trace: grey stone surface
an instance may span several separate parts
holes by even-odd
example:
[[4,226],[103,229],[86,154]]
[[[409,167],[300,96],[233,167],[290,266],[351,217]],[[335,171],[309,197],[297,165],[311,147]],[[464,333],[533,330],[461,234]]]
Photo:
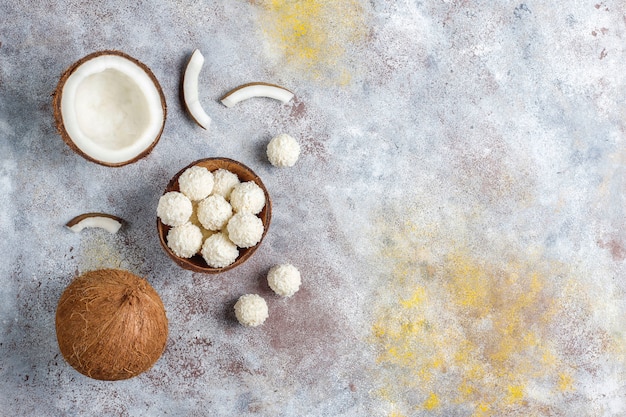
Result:
[[[0,245],[0,414],[10,416],[206,416],[272,416],[547,415],[618,416],[626,414],[625,152],[625,2],[600,2],[370,1],[137,1],[4,1],[0,2]],[[156,203],[170,178],[190,161],[213,156],[229,157],[247,164],[262,178],[273,198],[273,220],[267,237],[247,264],[217,276],[192,273],[176,266],[160,248],[155,226]],[[161,84],[169,107],[164,134],[151,154],[130,166],[109,169],[87,161],[71,151],[55,131],[50,97],[63,70],[89,52],[118,48],[150,66]],[[54,315],[59,295],[75,275],[102,267],[124,268],[146,277],[164,299],[171,330],[165,353],[151,370],[131,380],[112,383],[87,379],[64,362],[55,340]],[[200,77],[200,98],[213,123],[207,132],[195,126],[182,108],[178,90],[183,66],[195,47],[207,57]],[[274,82],[295,91],[296,99],[285,105],[269,99],[252,99],[227,110],[218,100],[229,89],[250,81]],[[250,330],[237,324],[232,311],[235,300],[244,292],[264,295],[271,314],[264,326]],[[302,272],[302,290],[287,300],[273,294],[264,279],[271,265],[291,261]],[[129,222],[116,236],[94,229],[75,234],[63,227],[70,218],[87,211],[109,212]],[[303,152],[293,169],[272,168],[264,154],[267,142],[281,132],[298,138]]]

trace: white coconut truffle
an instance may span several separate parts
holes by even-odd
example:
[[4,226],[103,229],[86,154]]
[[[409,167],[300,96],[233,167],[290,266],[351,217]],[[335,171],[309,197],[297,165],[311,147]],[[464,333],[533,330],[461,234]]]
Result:
[[169,230],[167,236],[167,244],[168,246],[176,256],[183,258],[189,258],[197,254],[202,246],[203,238],[201,229],[189,222],[183,225],[174,227]]
[[294,266],[290,264],[283,264],[272,267],[270,270],[267,277],[268,283],[272,290],[279,295],[286,297],[290,297],[298,291],[301,284],[301,276],[299,270]]
[[178,178],[179,190],[188,197],[191,201],[198,201],[203,199],[210,195],[214,187],[214,178],[212,173],[206,168],[199,166],[192,166],[184,171]]
[[258,244],[263,235],[264,227],[262,220],[254,214],[243,212],[245,213],[237,213],[231,217],[226,227],[227,233],[230,240],[236,245],[241,248],[248,248]]
[[267,303],[262,297],[256,294],[246,294],[241,296],[235,304],[234,309],[237,320],[244,326],[255,327],[263,324],[269,315]]
[[228,239],[228,237],[223,233],[215,233],[205,240],[202,246],[201,254],[205,261],[210,267],[217,268],[222,268],[230,265],[237,259],[239,252],[236,245]]
[[238,176],[232,172],[222,168],[213,171],[214,181],[213,194],[223,196],[227,200],[229,200],[232,191],[235,186],[240,183]]
[[244,182],[237,185],[233,188],[230,198],[230,204],[235,212],[246,212],[254,214],[259,214],[265,205],[265,195],[262,189],[253,181],[247,181],[249,182]]
[[272,165],[282,168],[285,167],[292,167],[298,159],[300,152],[300,147],[297,141],[291,136],[287,134],[281,134],[271,139],[267,146],[267,155],[268,159]]
[[214,231],[221,230],[227,223],[233,214],[232,206],[220,195],[211,195],[200,202],[197,207],[197,217],[202,226],[208,230]]
[[173,191],[166,193],[160,197],[157,208],[157,215],[163,224],[174,227],[182,225],[188,222],[193,212],[192,204],[188,197],[179,192]]

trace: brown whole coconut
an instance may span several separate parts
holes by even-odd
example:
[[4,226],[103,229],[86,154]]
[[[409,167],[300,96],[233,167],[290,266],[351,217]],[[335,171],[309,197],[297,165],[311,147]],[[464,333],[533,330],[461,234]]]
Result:
[[82,374],[98,380],[118,380],[131,378],[151,368],[164,351],[168,332],[168,323],[163,304],[159,296],[146,280],[124,270],[106,269],[88,272],[78,277],[65,289],[59,301],[56,313],[56,331],[60,351],[69,364]]

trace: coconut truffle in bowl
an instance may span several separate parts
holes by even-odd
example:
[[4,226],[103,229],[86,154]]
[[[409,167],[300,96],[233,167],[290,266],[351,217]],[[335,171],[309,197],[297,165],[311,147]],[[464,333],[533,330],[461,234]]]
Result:
[[226,199],[227,201],[230,200],[230,196],[233,189],[236,185],[240,183],[238,176],[234,173],[226,169],[220,168],[213,172],[214,180],[214,184],[213,195],[220,195]]
[[222,268],[232,265],[240,254],[237,247],[225,234],[220,232],[212,235],[206,239],[202,247],[201,253],[203,258],[208,265],[213,268]]
[[265,205],[265,195],[262,189],[253,181],[248,181],[238,184],[233,189],[230,198],[230,203],[234,211],[239,212],[246,212],[254,214],[259,214]]
[[169,248],[173,251],[175,255],[184,258],[190,258],[199,252],[203,242],[203,235],[200,228],[189,222],[183,225],[174,227],[170,229],[167,235],[167,243]]
[[233,213],[231,205],[220,195],[211,195],[203,200],[199,203],[196,211],[198,220],[206,230],[217,231],[225,227],[231,217],[232,217]]
[[259,218],[252,213],[236,213],[228,222],[226,229],[230,240],[236,245],[241,248],[248,248],[256,245],[261,239],[263,235],[263,224],[260,218]]
[[192,166],[183,172],[178,179],[180,192],[184,194],[192,201],[198,201],[203,199],[210,195],[214,186],[214,178],[212,173],[206,168],[199,166]]
[[191,201],[182,193],[176,191],[172,191],[166,193],[160,197],[157,208],[157,215],[163,224],[174,227],[185,224],[190,218],[193,212],[193,207]]

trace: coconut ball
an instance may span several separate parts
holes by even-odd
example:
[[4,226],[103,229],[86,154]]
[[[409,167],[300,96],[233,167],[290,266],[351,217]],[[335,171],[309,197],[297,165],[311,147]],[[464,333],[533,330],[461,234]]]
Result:
[[237,259],[239,252],[236,245],[228,239],[228,238],[225,234],[220,232],[221,233],[216,233],[207,238],[202,246],[201,255],[209,266],[215,268],[222,268],[230,265]]
[[199,166],[192,166],[184,171],[178,178],[179,190],[188,197],[191,201],[199,201],[211,194],[214,186],[214,178],[212,173],[206,168]]
[[197,209],[197,218],[204,228],[214,231],[221,230],[227,223],[232,216],[233,213],[231,205],[220,195],[212,195],[199,202]]
[[202,245],[203,239],[203,235],[200,228],[189,222],[183,225],[174,227],[169,230],[167,236],[167,244],[168,246],[176,256],[183,258],[189,258],[198,253]]
[[246,294],[241,296],[235,304],[234,309],[237,320],[243,325],[253,327],[261,325],[269,316],[267,303],[262,297],[256,294]]
[[173,191],[166,193],[160,197],[157,208],[157,215],[161,220],[162,223],[169,226],[179,226],[185,224],[190,218],[193,212],[193,207],[190,199],[180,192]]
[[280,134],[272,139],[267,146],[267,157],[271,164],[277,167],[290,167],[294,165],[298,159],[300,151],[300,147],[297,141],[291,136],[287,134]]
[[232,191],[235,186],[240,183],[238,176],[232,172],[222,168],[220,168],[213,172],[214,180],[213,194],[223,196],[227,200],[229,200]]
[[246,212],[254,214],[259,214],[265,205],[265,195],[262,189],[253,181],[247,181],[249,182],[244,182],[237,185],[233,188],[230,198],[230,203],[234,211],[239,212]]
[[245,213],[236,213],[228,222],[226,229],[230,240],[236,245],[241,248],[248,248],[258,244],[263,235],[264,227],[261,219],[253,214],[243,212]]
[[273,291],[279,295],[286,297],[290,297],[298,291],[301,284],[301,276],[299,270],[294,266],[290,264],[283,264],[281,265],[277,265],[271,268],[267,276],[268,284]]

